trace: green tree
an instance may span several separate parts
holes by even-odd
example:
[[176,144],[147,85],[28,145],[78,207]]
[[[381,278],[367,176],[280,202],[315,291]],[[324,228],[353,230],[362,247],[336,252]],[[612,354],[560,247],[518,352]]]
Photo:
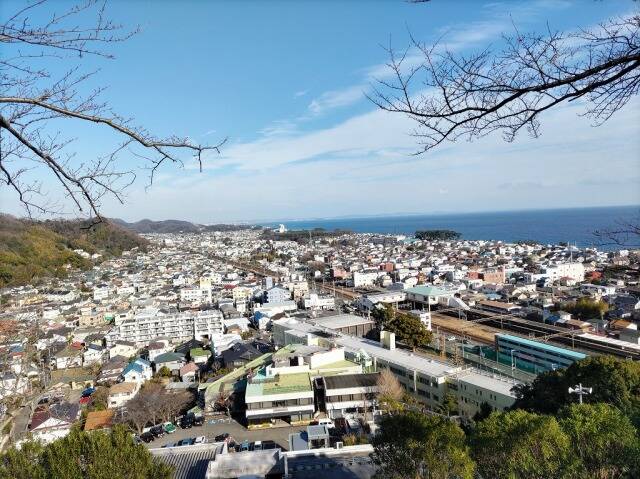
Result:
[[640,477],[640,442],[636,430],[628,418],[617,409],[608,404],[574,404],[561,411],[560,425],[568,436],[573,450],[573,454],[580,459],[579,477],[586,479],[611,479]]
[[596,301],[589,298],[581,298],[576,302],[562,305],[561,308],[566,311],[571,313],[581,319],[586,320],[597,318],[603,318],[606,313],[609,309],[609,305],[602,300]]
[[418,347],[428,345],[433,340],[433,335],[420,320],[416,316],[403,312],[394,310],[390,305],[375,307],[372,314],[378,329],[385,330],[395,333],[397,340],[402,342],[414,350]]
[[475,422],[479,422],[489,417],[494,410],[492,406],[487,402],[485,401],[480,404],[480,408],[479,409],[473,417],[473,421]]
[[387,328],[396,334],[397,338],[415,351],[417,347],[428,345],[433,340],[433,335],[419,319],[413,315],[405,313],[397,313]]
[[27,442],[22,445],[21,449],[11,448],[3,455],[0,464],[0,479],[43,479],[47,476],[39,461],[42,453],[43,447],[39,442]]
[[376,327],[380,330],[386,329],[388,324],[389,324],[393,318],[393,310],[391,306],[387,305],[378,305],[374,307],[371,313],[372,319],[376,322]]
[[53,478],[114,479],[169,479],[172,475],[172,468],[157,458],[153,457],[145,447],[134,442],[132,436],[121,426],[115,426],[111,432],[96,431],[91,433],[83,432],[74,427],[69,435],[44,446],[28,442],[19,450],[11,449],[3,455],[0,465],[0,478],[36,479]]
[[629,416],[637,428],[640,423],[640,363],[616,358],[611,356],[593,356],[574,363],[566,369],[549,372],[541,374],[529,385],[518,386],[515,390],[517,399],[513,407],[546,414],[556,414],[564,407],[577,401],[576,397],[568,392],[569,387],[573,387],[579,383],[592,388],[592,393],[584,396],[584,401],[588,403],[605,403],[613,405]]
[[170,369],[166,366],[162,366],[157,373],[157,376],[164,377],[172,377],[172,373]]
[[458,402],[456,397],[452,392],[448,392],[444,394],[440,408],[447,416],[458,413]]
[[493,413],[485,420],[477,424],[471,439],[472,453],[482,477],[497,479],[544,479],[551,478],[558,479],[570,477],[575,467],[570,446],[569,438],[563,431],[554,417],[539,415],[520,410],[507,412]]
[[457,424],[437,416],[429,416],[413,411],[409,411],[396,415],[383,417],[379,433],[374,436],[372,443],[374,448],[373,461],[379,467],[375,478],[403,479],[407,478],[422,479],[472,479],[475,467],[469,455],[464,433]]

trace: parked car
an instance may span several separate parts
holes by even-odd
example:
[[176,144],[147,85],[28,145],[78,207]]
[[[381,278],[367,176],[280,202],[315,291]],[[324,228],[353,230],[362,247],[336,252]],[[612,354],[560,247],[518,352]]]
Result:
[[163,424],[163,429],[164,427],[165,432],[170,434],[175,432],[176,431],[176,427],[171,422],[167,422]]
[[140,438],[143,442],[148,443],[154,440],[154,435],[149,432],[145,432],[140,435]]
[[95,388],[91,387],[84,389],[81,394],[82,397],[88,397],[92,395],[96,390]]
[[222,434],[215,436],[214,441],[216,442],[220,442],[224,441],[229,437],[229,433],[222,433]]
[[202,426],[204,423],[204,417],[202,416],[195,416],[194,419],[193,425],[196,426]]
[[179,424],[182,429],[187,429],[192,428],[194,423],[193,418],[192,416],[186,415],[181,418],[181,419]]
[[332,420],[329,418],[322,418],[317,420],[317,424],[320,425],[324,425],[328,427],[328,428],[332,428],[335,427],[333,420]]
[[265,440],[267,441],[262,441],[263,450],[264,449],[275,449],[277,446],[275,442],[271,440]]
[[240,447],[240,451],[249,451],[250,449],[250,444],[248,440],[244,440],[241,444]]
[[154,437],[160,437],[164,436],[165,432],[163,425],[157,425],[152,427],[149,431],[150,433],[154,435]]
[[195,439],[193,438],[185,438],[181,440],[175,445],[180,446],[184,446],[193,445],[195,441]]
[[177,443],[169,443],[162,446],[164,448],[168,448],[175,447]]
[[207,440],[206,436],[199,436],[195,438],[194,443],[195,444],[202,444],[207,442]]
[[262,441],[256,441],[251,445],[250,450],[257,451],[263,450],[263,448]]

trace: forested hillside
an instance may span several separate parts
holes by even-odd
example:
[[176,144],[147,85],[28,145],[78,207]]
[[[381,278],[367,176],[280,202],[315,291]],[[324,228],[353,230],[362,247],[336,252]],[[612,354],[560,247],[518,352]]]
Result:
[[34,283],[45,277],[64,277],[67,273],[67,264],[73,268],[86,269],[93,263],[73,252],[74,249],[81,249],[90,253],[99,253],[106,257],[119,255],[124,251],[137,247],[146,248],[148,242],[137,235],[118,226],[108,223],[99,224],[88,230],[81,229],[85,223],[81,220],[50,220],[41,222],[15,218],[8,215],[0,215],[0,287],[13,286]]
[[249,229],[255,229],[260,227],[244,224],[213,224],[207,225],[197,224],[182,220],[164,220],[156,221],[145,219],[136,222],[130,223],[120,219],[111,219],[110,221],[131,231],[142,234],[155,233],[189,233],[218,232],[237,231]]

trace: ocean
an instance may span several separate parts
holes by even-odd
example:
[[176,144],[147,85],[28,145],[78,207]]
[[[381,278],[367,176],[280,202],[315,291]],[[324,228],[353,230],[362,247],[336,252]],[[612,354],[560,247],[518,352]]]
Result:
[[[545,244],[556,244],[562,242],[575,244],[579,247],[588,247],[595,246],[605,250],[620,249],[615,247],[602,245],[593,232],[598,230],[616,227],[616,222],[638,220],[640,216],[640,206],[623,206],[619,207],[605,207],[541,210],[533,210],[455,214],[414,215],[302,220],[283,222],[289,230],[323,228],[328,230],[341,229],[365,233],[404,234],[412,235],[418,230],[435,229],[447,229],[459,232],[465,240],[499,240],[507,242],[514,242],[520,240],[532,240]],[[279,223],[268,223],[263,226],[277,226]]]

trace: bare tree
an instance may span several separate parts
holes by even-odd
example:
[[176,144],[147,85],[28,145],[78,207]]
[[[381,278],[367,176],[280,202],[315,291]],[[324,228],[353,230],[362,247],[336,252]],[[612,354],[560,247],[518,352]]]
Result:
[[597,230],[593,234],[598,238],[600,245],[607,246],[617,246],[634,248],[635,247],[640,247],[640,213],[637,217],[631,220],[617,220],[615,226],[610,228]]
[[584,102],[585,112],[597,126],[602,124],[638,94],[640,86],[640,15],[634,15],[610,20],[595,28],[567,33],[548,31],[543,34],[522,34],[515,29],[515,35],[504,37],[505,45],[499,52],[488,48],[478,53],[468,55],[454,54],[439,44],[427,45],[411,37],[411,46],[400,54],[389,48],[389,66],[393,80],[378,80],[374,92],[369,98],[380,108],[389,112],[405,114],[417,124],[414,133],[420,146],[419,154],[448,141],[464,138],[471,140],[499,130],[507,141],[512,141],[523,128],[536,138],[540,131],[540,114],[560,104],[580,100]]
[[[186,155],[194,156],[201,170],[205,152],[212,150],[217,152],[224,141],[211,146],[197,144],[190,139],[175,136],[159,137],[115,112],[100,98],[104,87],[90,88],[90,81],[96,73],[83,71],[83,59],[90,57],[114,58],[107,47],[126,40],[137,33],[138,29],[128,31],[106,18],[105,3],[99,0],[87,0],[64,11],[51,14],[48,21],[37,25],[32,19],[51,10],[47,0],[31,0],[24,7],[7,18],[0,20],[0,42],[3,52],[0,64],[0,177],[3,183],[14,191],[28,214],[58,214],[63,211],[57,201],[52,200],[39,181],[33,181],[32,170],[48,172],[72,206],[94,219],[93,223],[103,221],[100,213],[101,199],[111,197],[122,203],[124,189],[136,179],[134,162],[148,171],[150,185],[158,168],[167,162],[182,166]],[[71,146],[74,139],[69,133],[79,124],[94,125],[105,128],[114,134],[115,145],[98,158],[77,160]],[[58,75],[51,69],[40,66],[40,62],[53,59],[70,68]]]
[[386,368],[381,370],[376,384],[378,389],[378,404],[389,412],[392,413],[401,410],[403,406],[402,400],[405,394],[405,390],[397,378],[389,369]]

